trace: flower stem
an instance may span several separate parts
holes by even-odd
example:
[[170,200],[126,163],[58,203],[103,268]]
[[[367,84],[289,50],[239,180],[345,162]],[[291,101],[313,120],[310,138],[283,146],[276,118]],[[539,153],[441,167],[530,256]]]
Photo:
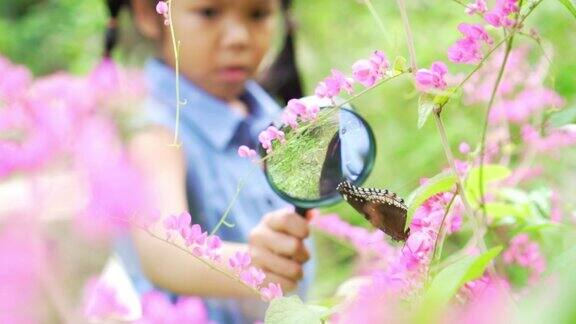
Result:
[[465,192],[463,179],[458,174],[451,149],[448,142],[446,132],[440,116],[441,111],[438,109],[434,109],[434,116],[437,128],[438,129],[444,151],[450,167],[453,174],[457,180],[456,182],[457,190],[460,196],[465,209],[469,216],[476,221],[476,226],[473,226],[474,237],[481,252],[486,252],[486,246],[483,237],[484,226],[475,216],[474,210],[469,203],[468,198]]
[[177,147],[181,145],[178,141],[179,128],[180,124],[180,105],[181,107],[180,91],[179,80],[180,82],[179,73],[180,70],[179,65],[179,57],[180,41],[177,41],[176,38],[172,18],[172,0],[168,0],[169,9],[168,12],[168,19],[170,30],[171,39],[173,48],[175,63],[175,80],[176,84],[175,88],[176,98],[176,116],[174,136],[173,143],[170,145]]
[[397,0],[397,4],[401,15],[406,36],[407,44],[412,72],[413,74],[416,73],[417,68],[416,51],[415,52],[414,38],[411,29],[409,19],[408,17],[404,0]]

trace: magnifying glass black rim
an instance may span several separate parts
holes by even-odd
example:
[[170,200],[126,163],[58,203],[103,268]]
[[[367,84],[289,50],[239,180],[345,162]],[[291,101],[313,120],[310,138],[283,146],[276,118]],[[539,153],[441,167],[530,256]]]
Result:
[[[267,170],[267,163],[265,159],[264,164],[264,171],[268,182],[272,189],[284,200],[298,207],[305,208],[315,208],[322,207],[334,204],[342,200],[341,195],[337,192],[330,196],[314,200],[309,200],[293,197],[288,195],[281,190],[273,183]],[[376,140],[372,129],[364,118],[355,112],[352,106],[347,107],[343,106],[338,109],[346,110],[355,115],[361,122],[365,128],[368,134],[370,145],[369,150],[369,154],[366,161],[365,166],[359,175],[352,183],[355,185],[361,185],[366,180],[374,165],[376,153]],[[260,146],[260,155],[262,156],[266,153]]]

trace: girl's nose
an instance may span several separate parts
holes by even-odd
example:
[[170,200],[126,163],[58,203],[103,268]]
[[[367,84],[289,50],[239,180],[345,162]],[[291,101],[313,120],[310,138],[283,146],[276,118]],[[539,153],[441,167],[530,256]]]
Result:
[[223,29],[222,42],[223,46],[226,47],[241,49],[247,47],[249,44],[250,38],[250,34],[248,29],[245,23],[236,19],[230,19],[224,27]]

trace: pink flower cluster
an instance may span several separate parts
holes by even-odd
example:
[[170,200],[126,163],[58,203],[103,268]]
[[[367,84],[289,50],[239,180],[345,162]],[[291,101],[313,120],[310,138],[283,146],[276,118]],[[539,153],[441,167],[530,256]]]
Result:
[[352,66],[352,78],[348,77],[340,71],[335,69],[331,70],[331,75],[327,77],[316,86],[315,95],[321,98],[332,98],[339,95],[343,90],[349,94],[353,93],[353,84],[355,81],[366,87],[372,87],[375,83],[383,78],[390,65],[386,55],[381,50],[376,50],[369,59],[361,59],[355,62]]
[[321,98],[327,97],[328,98],[332,98],[339,95],[340,91],[345,91],[349,94],[353,92],[352,85],[354,80],[346,76],[340,71],[332,68],[331,75],[327,77],[319,83],[315,90],[315,95]]
[[508,249],[504,252],[503,257],[504,263],[508,264],[512,264],[514,263],[531,270],[531,274],[529,280],[530,283],[535,283],[544,271],[546,267],[546,261],[542,255],[538,243],[531,241],[527,234],[519,234],[511,240]]
[[142,317],[134,323],[138,324],[178,324],[182,323],[191,324],[198,324],[213,323],[209,320],[207,310],[201,299],[197,297],[179,297],[177,301],[173,303],[167,298],[166,294],[156,291],[152,291],[145,294],[141,297]]
[[156,6],[156,12],[164,17],[164,23],[165,25],[169,25],[170,23],[169,6],[167,2],[168,1],[159,1]]
[[272,141],[277,140],[281,143],[285,143],[285,133],[274,126],[270,126],[265,130],[263,131],[259,134],[258,139],[262,146],[266,151],[267,153],[271,153],[272,151]]
[[483,14],[487,11],[487,7],[486,0],[474,0],[473,2],[467,5],[466,6],[465,12],[470,15],[472,15],[476,13]]
[[310,225],[318,230],[326,233],[344,241],[348,242],[357,250],[360,255],[375,256],[381,261],[390,259],[395,252],[393,247],[384,239],[384,233],[379,230],[370,231],[361,227],[354,226],[344,221],[337,215],[337,214],[321,215],[313,217]]
[[[166,239],[170,240],[177,236],[183,239],[186,246],[197,257],[201,257],[213,262],[219,263],[221,259],[220,249],[222,245],[221,239],[215,235],[208,235],[208,233],[202,230],[201,226],[197,224],[191,224],[192,220],[189,213],[184,212],[179,215],[171,215],[163,220],[163,226],[166,231]],[[266,277],[265,273],[259,268],[251,265],[252,260],[250,254],[246,252],[237,251],[233,256],[228,259],[228,265],[243,282],[259,290],[262,298],[266,301],[270,301],[283,295],[280,284],[270,283],[265,287],[261,287]]]
[[390,66],[389,62],[386,56],[382,51],[376,50],[369,59],[363,59],[359,60],[352,65],[352,73],[354,80],[366,87],[372,87],[376,82],[384,77],[386,72]]
[[491,10],[485,13],[484,17],[487,22],[491,25],[495,27],[512,27],[515,21],[509,16],[519,12],[518,0],[497,0],[495,7]]
[[284,110],[282,116],[282,120],[285,124],[289,125],[293,128],[297,128],[298,124],[298,117],[302,121],[313,121],[317,118],[320,109],[318,105],[314,103],[307,103],[299,99],[292,99],[288,101],[287,105]]
[[490,45],[493,41],[484,28],[484,27],[478,24],[473,24],[461,23],[458,27],[459,31],[463,34],[463,38],[459,40],[452,46],[448,50],[448,56],[449,60],[455,63],[468,64],[476,64],[480,62],[484,56],[481,50],[483,43]]
[[[548,107],[562,108],[565,104],[564,99],[554,91],[543,85],[548,69],[548,62],[543,58],[535,65],[530,64],[528,57],[531,49],[525,45],[510,52],[506,68],[496,95],[496,100],[488,118],[492,124],[504,121],[508,121],[519,124],[527,121],[533,116],[541,112]],[[466,104],[485,103],[489,101],[491,94],[504,53],[499,52],[489,59],[484,66],[475,74],[470,79],[464,86],[464,100]]]
[[522,137],[526,144],[527,145],[539,152],[551,152],[560,150],[561,148],[574,146],[576,143],[576,128],[567,127],[559,128],[550,130],[546,136],[541,136],[539,132],[530,125],[527,124],[522,127]]
[[525,122],[532,116],[542,111],[547,107],[560,107],[564,106],[564,99],[554,91],[543,87],[538,87],[530,88],[526,87],[511,99],[501,99],[498,103],[494,105],[489,117],[491,123],[507,120],[511,122],[519,124]]
[[282,289],[280,285],[276,283],[270,283],[265,287],[258,287],[265,281],[265,273],[260,269],[251,265],[252,260],[250,254],[246,252],[237,251],[233,256],[229,258],[229,267],[237,273],[239,274],[240,279],[249,285],[260,290],[261,296],[265,301],[270,301],[276,298],[282,297],[283,295]]
[[102,281],[97,278],[93,278],[87,283],[86,290],[84,297],[83,314],[86,318],[93,320],[107,320],[120,319],[129,314],[129,309],[118,299],[117,292],[115,288]]
[[44,297],[41,291],[42,283],[48,268],[48,262],[49,252],[39,239],[37,230],[34,225],[23,221],[24,215],[14,215],[9,219],[5,213],[0,228],[0,323],[35,323],[41,321],[34,312],[37,305],[41,305]]
[[198,257],[204,257],[212,261],[218,262],[220,258],[219,251],[222,244],[221,240],[218,236],[212,235],[209,236],[206,231],[202,231],[201,226],[197,224],[191,224],[192,220],[191,216],[188,212],[184,212],[179,215],[171,215],[164,219],[163,224],[164,228],[166,231],[166,239],[169,240],[174,237],[175,234],[184,240],[186,247],[190,248],[193,254]]
[[441,61],[437,61],[432,64],[430,69],[419,69],[415,74],[415,80],[417,88],[421,91],[440,90],[446,89],[447,85],[445,78],[448,72],[447,66]]
[[258,155],[256,151],[252,149],[245,145],[241,145],[238,149],[238,155],[243,158],[250,158],[250,159],[254,158]]
[[[395,249],[385,243],[381,243],[382,236],[373,233],[368,235],[366,230],[357,230],[353,227],[343,224],[334,214],[327,217],[315,217],[312,224],[322,230],[348,240],[361,251],[371,246],[382,256],[380,267],[370,273],[370,284],[361,287],[357,297],[340,313],[333,319],[337,321],[348,320],[352,318],[371,318],[384,316],[394,318],[394,313],[382,313],[377,310],[385,307],[389,310],[390,296],[394,296],[393,300],[406,297],[412,292],[422,288],[423,279],[431,257],[440,224],[448,203],[452,197],[452,193],[441,193],[430,198],[417,210],[410,226],[411,233],[404,247]],[[448,217],[445,225],[450,233],[460,229],[462,221],[461,209],[457,201],[452,212]],[[366,310],[367,304],[372,305]]]

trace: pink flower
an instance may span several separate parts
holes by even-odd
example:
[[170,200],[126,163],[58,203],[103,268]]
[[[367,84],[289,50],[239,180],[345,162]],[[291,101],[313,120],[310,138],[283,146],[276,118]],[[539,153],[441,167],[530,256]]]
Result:
[[540,276],[544,271],[546,266],[546,262],[540,251],[539,245],[535,242],[531,241],[527,234],[520,234],[512,239],[508,248],[503,255],[503,259],[506,264],[516,263],[521,266],[532,270],[529,280],[532,283],[538,280]]
[[334,69],[332,69],[331,77],[330,77],[328,82],[334,83],[335,88],[337,85],[340,89],[341,92],[343,90],[350,94],[352,93],[352,85],[354,81],[350,78],[345,76],[341,71]]
[[272,151],[272,141],[273,139],[270,134],[267,130],[265,130],[259,133],[258,139],[264,149],[269,153]]
[[477,24],[473,24],[461,23],[458,27],[459,31],[466,37],[464,38],[470,39],[476,42],[484,42],[487,44],[492,44],[493,42],[492,38],[488,34],[482,25]]
[[494,43],[492,39],[481,25],[461,23],[458,27],[459,31],[465,36],[448,49],[448,57],[452,62],[466,64],[476,64],[480,62],[484,56],[481,50],[482,43],[490,44]]
[[282,118],[282,122],[290,126],[291,128],[296,129],[298,125],[298,120],[297,122],[298,115],[289,110],[284,110],[281,117]]
[[159,1],[156,6],[156,12],[161,15],[165,16],[168,14],[169,8],[168,4],[164,1]]
[[352,69],[353,78],[364,86],[366,87],[370,87],[374,85],[376,81],[376,72],[374,69],[373,65],[370,61],[365,59],[361,59],[353,64]]
[[311,104],[306,107],[306,113],[302,116],[302,120],[305,121],[314,121],[317,117],[320,110],[319,106],[316,104]]
[[352,87],[353,79],[347,77],[341,72],[339,70],[333,69],[330,76],[326,77],[324,80],[319,83],[315,91],[316,95],[321,98],[325,97],[330,98],[337,96],[342,90],[346,91],[348,93],[352,93]]
[[264,300],[269,302],[273,300],[274,299],[279,298],[283,296],[283,292],[281,287],[279,284],[275,283],[269,283],[268,287],[261,288],[260,291]]
[[179,215],[171,215],[164,220],[163,223],[164,229],[166,229],[166,237],[169,239],[171,236],[171,232],[174,231],[178,232],[185,228],[189,228],[191,222],[191,218],[190,213],[184,212]]
[[445,77],[447,73],[447,68],[445,64],[441,61],[437,61],[432,64],[430,69],[420,69],[416,72],[415,77],[416,84],[419,89],[423,91],[434,89],[442,90],[446,88],[447,84],[445,80]]
[[497,0],[495,7],[484,15],[485,20],[491,25],[495,27],[512,27],[514,21],[508,16],[519,11],[518,0]]
[[243,158],[253,158],[257,156],[257,152],[254,150],[245,145],[241,145],[238,149],[238,155]]
[[118,300],[116,289],[97,279],[92,279],[88,284],[85,298],[84,315],[89,318],[103,320],[110,319],[127,315],[129,311],[127,307]]
[[253,266],[251,266],[246,270],[242,271],[240,275],[241,280],[253,287],[258,287],[264,280],[266,276],[264,272],[260,269]]
[[157,291],[152,291],[143,295],[141,299],[142,309],[142,317],[134,323],[139,324],[152,324],[161,323],[174,324],[178,323],[201,324],[211,323],[208,318],[208,312],[201,299],[197,297],[179,297],[176,303],[172,303],[164,293]]
[[306,114],[306,109],[307,111],[306,105],[304,102],[298,99],[292,99],[288,101],[287,105],[286,110],[297,116],[301,116],[305,114]]
[[376,72],[376,74],[378,78],[382,78],[385,72],[389,67],[390,65],[388,60],[384,52],[380,50],[375,50],[370,59],[370,61],[373,65]]
[[371,87],[379,80],[383,77],[385,72],[389,67],[389,63],[385,54],[382,51],[378,50],[374,52],[369,60],[364,59],[359,60],[352,65],[352,72],[354,80],[360,83],[366,87]]
[[188,246],[196,244],[197,245],[203,245],[206,241],[207,237],[207,233],[202,231],[201,227],[197,224],[193,224],[192,226],[187,225],[180,228],[180,233],[182,237],[185,241],[185,244]]
[[473,0],[475,1],[467,5],[465,11],[467,14],[472,15],[476,13],[482,14],[486,12],[487,10],[487,5],[485,0]]
[[471,153],[470,152],[470,147],[466,142],[462,142],[461,144],[460,142],[459,149],[460,153],[465,154]]
[[249,253],[245,252],[237,251],[233,256],[229,258],[229,264],[231,268],[240,273],[248,268],[251,262],[251,257]]
[[273,140],[276,139],[283,143],[285,142],[285,133],[282,131],[281,131],[274,126],[269,126],[266,130],[269,134],[271,139]]

